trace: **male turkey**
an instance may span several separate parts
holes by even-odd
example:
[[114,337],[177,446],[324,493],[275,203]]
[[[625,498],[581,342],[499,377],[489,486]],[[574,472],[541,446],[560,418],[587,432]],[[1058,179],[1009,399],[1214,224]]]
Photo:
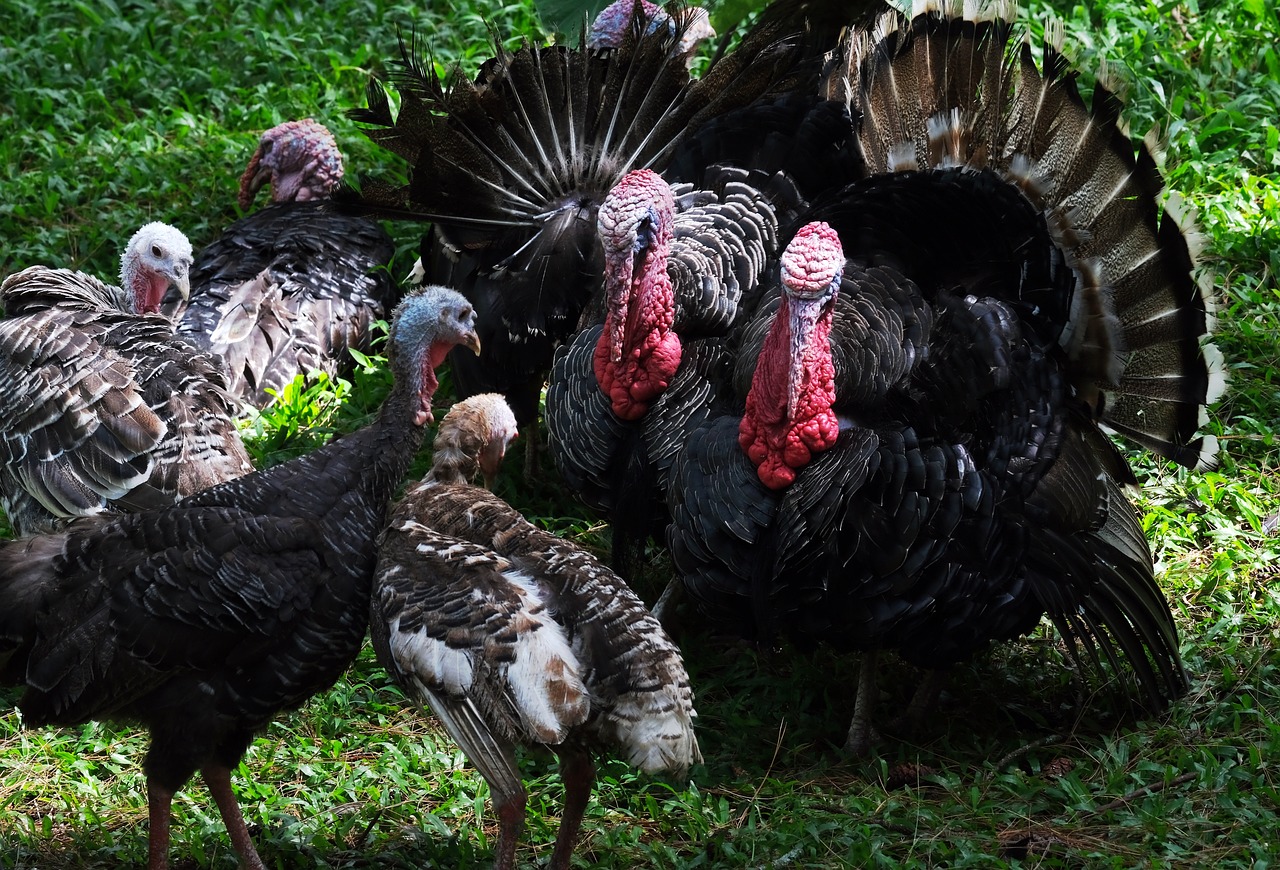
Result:
[[[606,197],[597,214],[604,257],[604,287],[599,324],[581,331],[557,351],[546,395],[546,418],[552,455],[569,489],[611,520],[613,568],[626,577],[637,550],[666,524],[664,503],[670,465],[687,436],[719,404],[718,391],[726,383],[736,337],[730,334],[755,306],[766,265],[779,254],[778,226],[798,213],[804,197],[783,165],[798,154],[797,163],[835,162],[830,177],[836,177],[853,133],[847,111],[831,103],[793,100],[783,154],[752,157],[768,171],[721,165],[706,173],[702,189],[670,185],[651,169],[632,170]],[[769,106],[787,116],[782,101]],[[811,135],[810,127],[825,127],[821,135]]]
[[[1118,103],[1101,83],[1087,108],[1056,43],[1046,46],[1042,73],[1006,22],[980,14],[962,21],[925,4],[913,21],[887,16],[874,39],[854,39],[849,56],[850,94],[864,114],[860,141],[872,175],[814,204],[782,257],[781,286],[748,327],[735,377],[744,405],[695,431],[672,474],[670,545],[685,584],[704,612],[747,636],[766,639],[776,633],[866,650],[891,649],[924,668],[947,668],[991,644],[1028,632],[1046,613],[1065,636],[1073,658],[1096,665],[1105,657],[1129,692],[1134,683],[1149,707],[1158,709],[1187,688],[1174,623],[1155,580],[1145,538],[1120,488],[1134,477],[1102,430],[1116,430],[1188,467],[1212,466],[1217,441],[1196,432],[1223,385],[1221,358],[1204,340],[1212,324],[1206,290],[1195,281],[1193,255],[1175,197],[1160,209],[1161,180],[1147,145],[1135,150],[1118,125]],[[865,750],[875,656],[866,656],[849,747]]]
[[527,800],[513,753],[516,745],[545,746],[558,754],[566,792],[565,807],[550,867],[567,869],[594,778],[592,752],[596,747],[619,752],[642,771],[681,774],[701,759],[692,728],[692,694],[680,654],[656,620],[623,582],[580,548],[533,526],[495,495],[468,484],[479,466],[489,478],[516,431],[514,415],[500,395],[482,393],[454,406],[441,424],[430,474],[395,507],[381,540],[370,631],[376,652],[397,683],[415,700],[429,705],[489,784],[500,825],[495,867],[512,869]]
[[163,223],[148,223],[134,234],[122,255],[121,288],[76,271],[34,266],[9,276],[0,286],[0,301],[6,316],[0,325],[0,501],[14,530],[21,534],[52,530],[60,520],[115,510],[140,510],[158,507],[253,470],[231,418],[233,402],[217,362],[174,334],[171,321],[155,313],[168,286],[185,295],[193,252],[183,233]]
[[247,211],[260,187],[270,184],[272,204],[231,224],[219,238],[199,253],[192,268],[190,301],[170,299],[166,308],[177,320],[177,332],[226,359],[232,393],[254,406],[266,407],[297,375],[320,371],[332,377],[351,369],[350,349],[369,352],[374,322],[384,319],[400,294],[386,267],[395,251],[393,241],[375,221],[339,212],[327,200],[343,179],[343,162],[332,134],[318,122],[308,119],[283,123],[265,132],[241,179],[239,205]]
[[741,122],[731,133],[697,147],[683,144],[709,121],[753,103],[788,93],[815,94],[822,51],[833,46],[805,40],[810,7],[848,5],[787,2],[772,4],[734,50],[715,59],[699,79],[690,79],[683,40],[699,26],[697,16],[673,16],[671,26],[650,28],[646,17],[634,15],[624,38],[611,37],[606,48],[561,45],[497,51],[472,82],[456,72],[446,86],[412,48],[402,46],[403,68],[393,76],[401,97],[396,117],[380,84],[371,83],[368,108],[354,112],[372,140],[407,160],[411,168],[408,186],[363,181],[359,206],[385,216],[434,221],[433,232],[422,241],[422,261],[427,279],[456,286],[477,305],[485,350],[479,359],[457,358],[451,366],[460,394],[503,391],[522,426],[536,421],[540,394],[556,346],[579,330],[581,313],[600,286],[604,266],[597,230],[596,212],[609,191],[633,168],[662,170],[675,160],[681,168],[667,179],[701,183],[704,170],[729,154],[752,153],[772,130]]
[[432,369],[457,342],[477,349],[473,309],[459,293],[432,286],[407,298],[397,309],[388,345],[395,385],[374,422],[306,456],[198,493],[162,511],[75,520],[62,532],[0,543],[0,679],[26,686],[19,705],[28,726],[73,725],[96,719],[143,723],[152,735],[145,766],[150,812],[149,869],[166,868],[171,797],[197,769],[202,771],[244,868],[262,869],[228,780],[252,739],[278,712],[298,706],[334,683],[359,651],[367,622],[377,534],[385,522],[387,506],[423,439],[437,382]]

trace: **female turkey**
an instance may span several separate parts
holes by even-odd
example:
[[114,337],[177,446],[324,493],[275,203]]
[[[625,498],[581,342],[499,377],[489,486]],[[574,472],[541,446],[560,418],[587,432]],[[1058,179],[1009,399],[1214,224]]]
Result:
[[[815,100],[821,53],[835,45],[804,40],[813,6],[837,6],[847,15],[847,2],[807,3],[778,2],[767,8],[734,50],[715,59],[699,80],[689,77],[686,38],[701,28],[698,16],[676,16],[667,27],[649,28],[647,19],[634,15],[621,39],[615,27],[601,49],[579,45],[500,49],[472,82],[456,72],[446,87],[413,47],[403,48],[403,67],[393,78],[400,93],[400,112],[393,117],[385,90],[372,83],[368,108],[354,113],[372,140],[408,161],[412,171],[407,186],[364,181],[359,205],[389,218],[431,220],[434,228],[421,245],[426,279],[456,286],[478,306],[485,352],[479,359],[457,358],[451,368],[461,395],[496,390],[505,394],[522,426],[536,421],[540,395],[556,347],[579,331],[582,313],[600,288],[604,266],[597,230],[597,211],[606,196],[631,169],[676,167],[667,180],[702,184],[704,170],[720,161],[745,166],[740,156],[768,147],[777,127],[746,118],[703,140],[692,141],[709,122],[760,101],[798,93]],[[630,14],[645,7],[631,3]]]
[[[813,206],[782,260],[782,286],[748,329],[736,372],[742,408],[695,431],[672,476],[670,546],[686,585],[705,612],[748,636],[767,638],[776,632],[866,650],[891,649],[927,669],[945,668],[996,642],[1026,633],[1047,613],[1068,640],[1073,657],[1128,670],[1149,707],[1158,708],[1187,688],[1175,628],[1134,513],[1119,489],[1134,478],[1102,427],[1118,430],[1190,468],[1212,464],[1217,442],[1195,432],[1222,386],[1221,359],[1203,340],[1210,327],[1206,294],[1193,278],[1193,257],[1176,210],[1160,212],[1159,179],[1146,146],[1135,152],[1118,127],[1115,99],[1100,85],[1088,110],[1055,44],[1046,49],[1043,74],[999,19],[953,21],[929,7],[911,22],[885,18],[878,41],[854,41],[849,64],[854,99],[865,112],[861,144],[872,175]],[[849,747],[866,749],[875,660],[866,657]]]
[[432,286],[407,298],[397,309],[388,344],[395,384],[375,422],[300,458],[204,491],[160,511],[76,520],[62,532],[0,543],[0,679],[26,686],[20,704],[27,726],[73,725],[96,719],[143,723],[152,736],[145,763],[150,821],[149,870],[167,867],[170,807],[174,793],[199,769],[209,787],[244,869],[262,870],[228,780],[253,738],[278,712],[296,707],[333,684],[355,657],[366,631],[377,534],[385,522],[387,505],[423,440],[437,383],[433,369],[457,342],[478,349],[471,305],[454,291]]
[[692,729],[692,694],[679,652],[628,586],[581,549],[530,524],[498,497],[467,483],[480,468],[490,478],[516,431],[513,413],[499,394],[479,394],[455,406],[440,424],[431,473],[397,505],[382,536],[372,605],[371,634],[378,656],[398,684],[415,700],[429,705],[490,785],[500,826],[495,867],[512,869],[527,800],[514,757],[514,746],[546,746],[558,755],[566,792],[565,809],[550,866],[567,869],[594,777],[591,753],[596,747],[618,751],[642,771],[681,774],[701,759]]
[[59,520],[109,511],[153,509],[253,470],[231,418],[233,403],[215,360],[174,335],[171,322],[155,313],[167,288],[186,294],[192,256],[190,244],[181,232],[162,223],[149,223],[136,232],[122,255],[121,288],[76,271],[34,266],[9,276],[0,286],[0,303],[7,314],[0,327],[0,502],[14,530],[21,534],[52,530]]
[[387,317],[400,293],[386,268],[395,250],[392,240],[375,221],[338,212],[327,200],[343,179],[343,162],[331,132],[315,121],[306,119],[281,124],[265,132],[241,179],[239,206],[247,211],[260,187],[270,184],[272,204],[231,224],[218,239],[199,253],[192,268],[190,301],[170,299],[166,308],[177,321],[178,332],[226,360],[232,393],[254,406],[265,407],[297,376],[319,371],[333,377],[351,369],[350,349],[369,352],[374,323]]

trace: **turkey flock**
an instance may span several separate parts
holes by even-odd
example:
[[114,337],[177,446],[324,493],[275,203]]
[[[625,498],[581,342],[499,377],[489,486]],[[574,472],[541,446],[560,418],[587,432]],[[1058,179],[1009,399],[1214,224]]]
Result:
[[[1050,621],[1092,703],[1156,714],[1189,689],[1177,628],[1130,494],[1138,485],[1120,441],[1197,471],[1217,465],[1205,411],[1225,390],[1225,364],[1212,343],[1212,290],[1189,206],[1163,186],[1156,138],[1130,139],[1114,83],[1102,74],[1086,97],[1053,26],[1034,51],[1007,6],[918,0],[910,15],[879,5],[776,0],[729,42],[701,9],[617,0],[576,41],[496,50],[475,75],[439,76],[414,39],[353,115],[373,142],[407,162],[407,180],[366,174],[348,184],[334,136],[308,118],[263,133],[240,182],[241,218],[197,253],[178,229],[148,223],[124,246],[119,288],[71,270],[30,265],[0,284],[0,504],[18,538],[0,543],[0,674],[30,727],[104,720],[146,727],[150,870],[168,867],[171,801],[196,771],[206,781],[243,869],[264,868],[231,788],[230,773],[268,722],[339,681],[369,634],[379,662],[404,696],[434,716],[488,783],[499,827],[494,866],[513,869],[527,801],[515,750],[543,746],[559,758],[566,802],[550,866],[569,868],[600,752],[681,781],[717,747],[695,735],[694,689],[677,641],[697,630],[731,644],[825,646],[843,655],[856,696],[851,720],[833,722],[849,756],[875,745],[877,683],[890,656],[922,673],[900,727],[923,728],[949,669]],[[346,375],[385,321],[393,387],[372,422],[311,453],[255,472],[236,424],[302,378]],[[547,455],[567,490],[610,524],[606,559],[537,527],[490,490],[520,428],[532,463]],[[397,496],[434,420],[437,369],[447,366],[459,401],[436,426],[429,474]],[[412,278],[392,280],[393,242],[384,227],[422,237]],[[656,561],[662,575],[651,611],[631,587]],[[273,203],[248,210],[264,185]]]

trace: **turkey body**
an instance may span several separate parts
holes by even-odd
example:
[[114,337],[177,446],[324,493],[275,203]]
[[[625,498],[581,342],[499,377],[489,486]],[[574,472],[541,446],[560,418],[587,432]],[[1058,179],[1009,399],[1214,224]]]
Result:
[[[1174,215],[1161,213],[1151,156],[1118,134],[1113,98],[1101,89],[1087,109],[1055,47],[1048,48],[1043,76],[1024,50],[1008,49],[1009,25],[988,19],[959,26],[935,11],[910,21],[887,19],[880,42],[855,44],[850,62],[854,98],[866,112],[860,134],[870,176],[822,199],[803,215],[782,259],[782,284],[747,327],[735,378],[740,407],[693,432],[672,476],[670,544],[685,583],[704,612],[745,636],[766,639],[777,633],[871,651],[889,649],[925,668],[945,668],[996,642],[1028,632],[1046,613],[1066,637],[1071,655],[1087,665],[1110,664],[1124,688],[1157,710],[1187,688],[1174,623],[1157,584],[1141,526],[1119,488],[1134,478],[1101,427],[1134,433],[1135,440],[1191,467],[1212,463],[1215,441],[1197,433],[1204,407],[1221,389],[1220,357],[1203,340],[1210,323],[1205,292],[1195,284],[1192,253]],[[854,720],[849,747],[864,750],[867,722]],[[863,705],[874,659],[868,658],[858,702]],[[1042,117],[1011,107],[1041,107]]]
[[261,868],[229,786],[229,775],[256,733],[280,711],[293,708],[334,682],[358,652],[365,630],[376,539],[390,498],[422,440],[435,379],[430,370],[455,341],[475,342],[470,305],[453,292],[432,288],[401,305],[391,338],[396,385],[375,422],[303,457],[204,491],[162,511],[74,521],[62,532],[0,544],[0,675],[26,687],[20,703],[27,725],[73,725],[97,718],[140,723],[149,729],[152,741],[145,762],[151,811],[150,868],[166,867],[171,795],[197,770],[203,771],[244,867]]
[[514,758],[514,746],[545,746],[559,755],[566,786],[566,806],[551,867],[567,867],[593,778],[592,751],[618,752],[643,771],[682,774],[700,757],[692,728],[692,695],[679,651],[625,583],[583,550],[530,524],[497,496],[465,483],[466,476],[442,465],[441,439],[468,403],[502,398],[482,393],[455,407],[442,424],[434,471],[396,506],[381,540],[371,619],[374,646],[388,670],[410,696],[432,708],[489,783],[502,828],[495,865],[510,869],[527,799]]
[[354,361],[348,350],[371,351],[374,323],[386,318],[401,295],[387,268],[394,253],[394,242],[374,220],[338,212],[327,199],[342,177],[342,161],[332,137],[324,127],[309,120],[286,123],[266,132],[242,180],[241,207],[247,209],[258,186],[270,179],[273,203],[238,220],[198,254],[192,267],[190,300],[170,299],[165,309],[176,319],[178,333],[225,360],[231,393],[256,408],[270,404],[295,377],[318,371],[332,378],[349,371]]
[[[232,418],[234,403],[217,360],[174,334],[171,321],[138,305],[138,293],[106,284],[80,272],[35,266],[9,276],[0,287],[6,318],[0,322],[0,420],[0,501],[16,533],[25,534],[51,530],[66,519],[109,511],[153,509],[253,470]],[[150,224],[134,236],[122,259],[135,284],[163,286],[177,281],[185,291],[191,252],[184,235],[164,225]]]

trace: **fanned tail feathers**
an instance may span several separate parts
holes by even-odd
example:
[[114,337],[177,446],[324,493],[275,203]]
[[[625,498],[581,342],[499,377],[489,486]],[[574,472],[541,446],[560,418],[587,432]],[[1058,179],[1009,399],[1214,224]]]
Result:
[[863,111],[862,148],[872,172],[924,170],[960,165],[997,172],[1040,207],[1077,277],[1070,320],[1059,338],[1074,386],[1102,424],[1187,467],[1208,469],[1216,465],[1217,438],[1198,433],[1206,421],[1205,406],[1220,397],[1226,385],[1222,356],[1207,339],[1214,326],[1210,276],[1197,264],[1199,242],[1188,206],[1173,192],[1165,196],[1153,137],[1135,146],[1120,116],[1122,105],[1107,69],[1101,72],[1087,106],[1061,48],[1062,27],[1049,25],[1041,63],[1037,65],[1028,39],[1013,40],[1013,4],[917,0],[912,21],[894,12],[882,17],[873,34],[852,34],[841,48],[846,81],[832,84]]

